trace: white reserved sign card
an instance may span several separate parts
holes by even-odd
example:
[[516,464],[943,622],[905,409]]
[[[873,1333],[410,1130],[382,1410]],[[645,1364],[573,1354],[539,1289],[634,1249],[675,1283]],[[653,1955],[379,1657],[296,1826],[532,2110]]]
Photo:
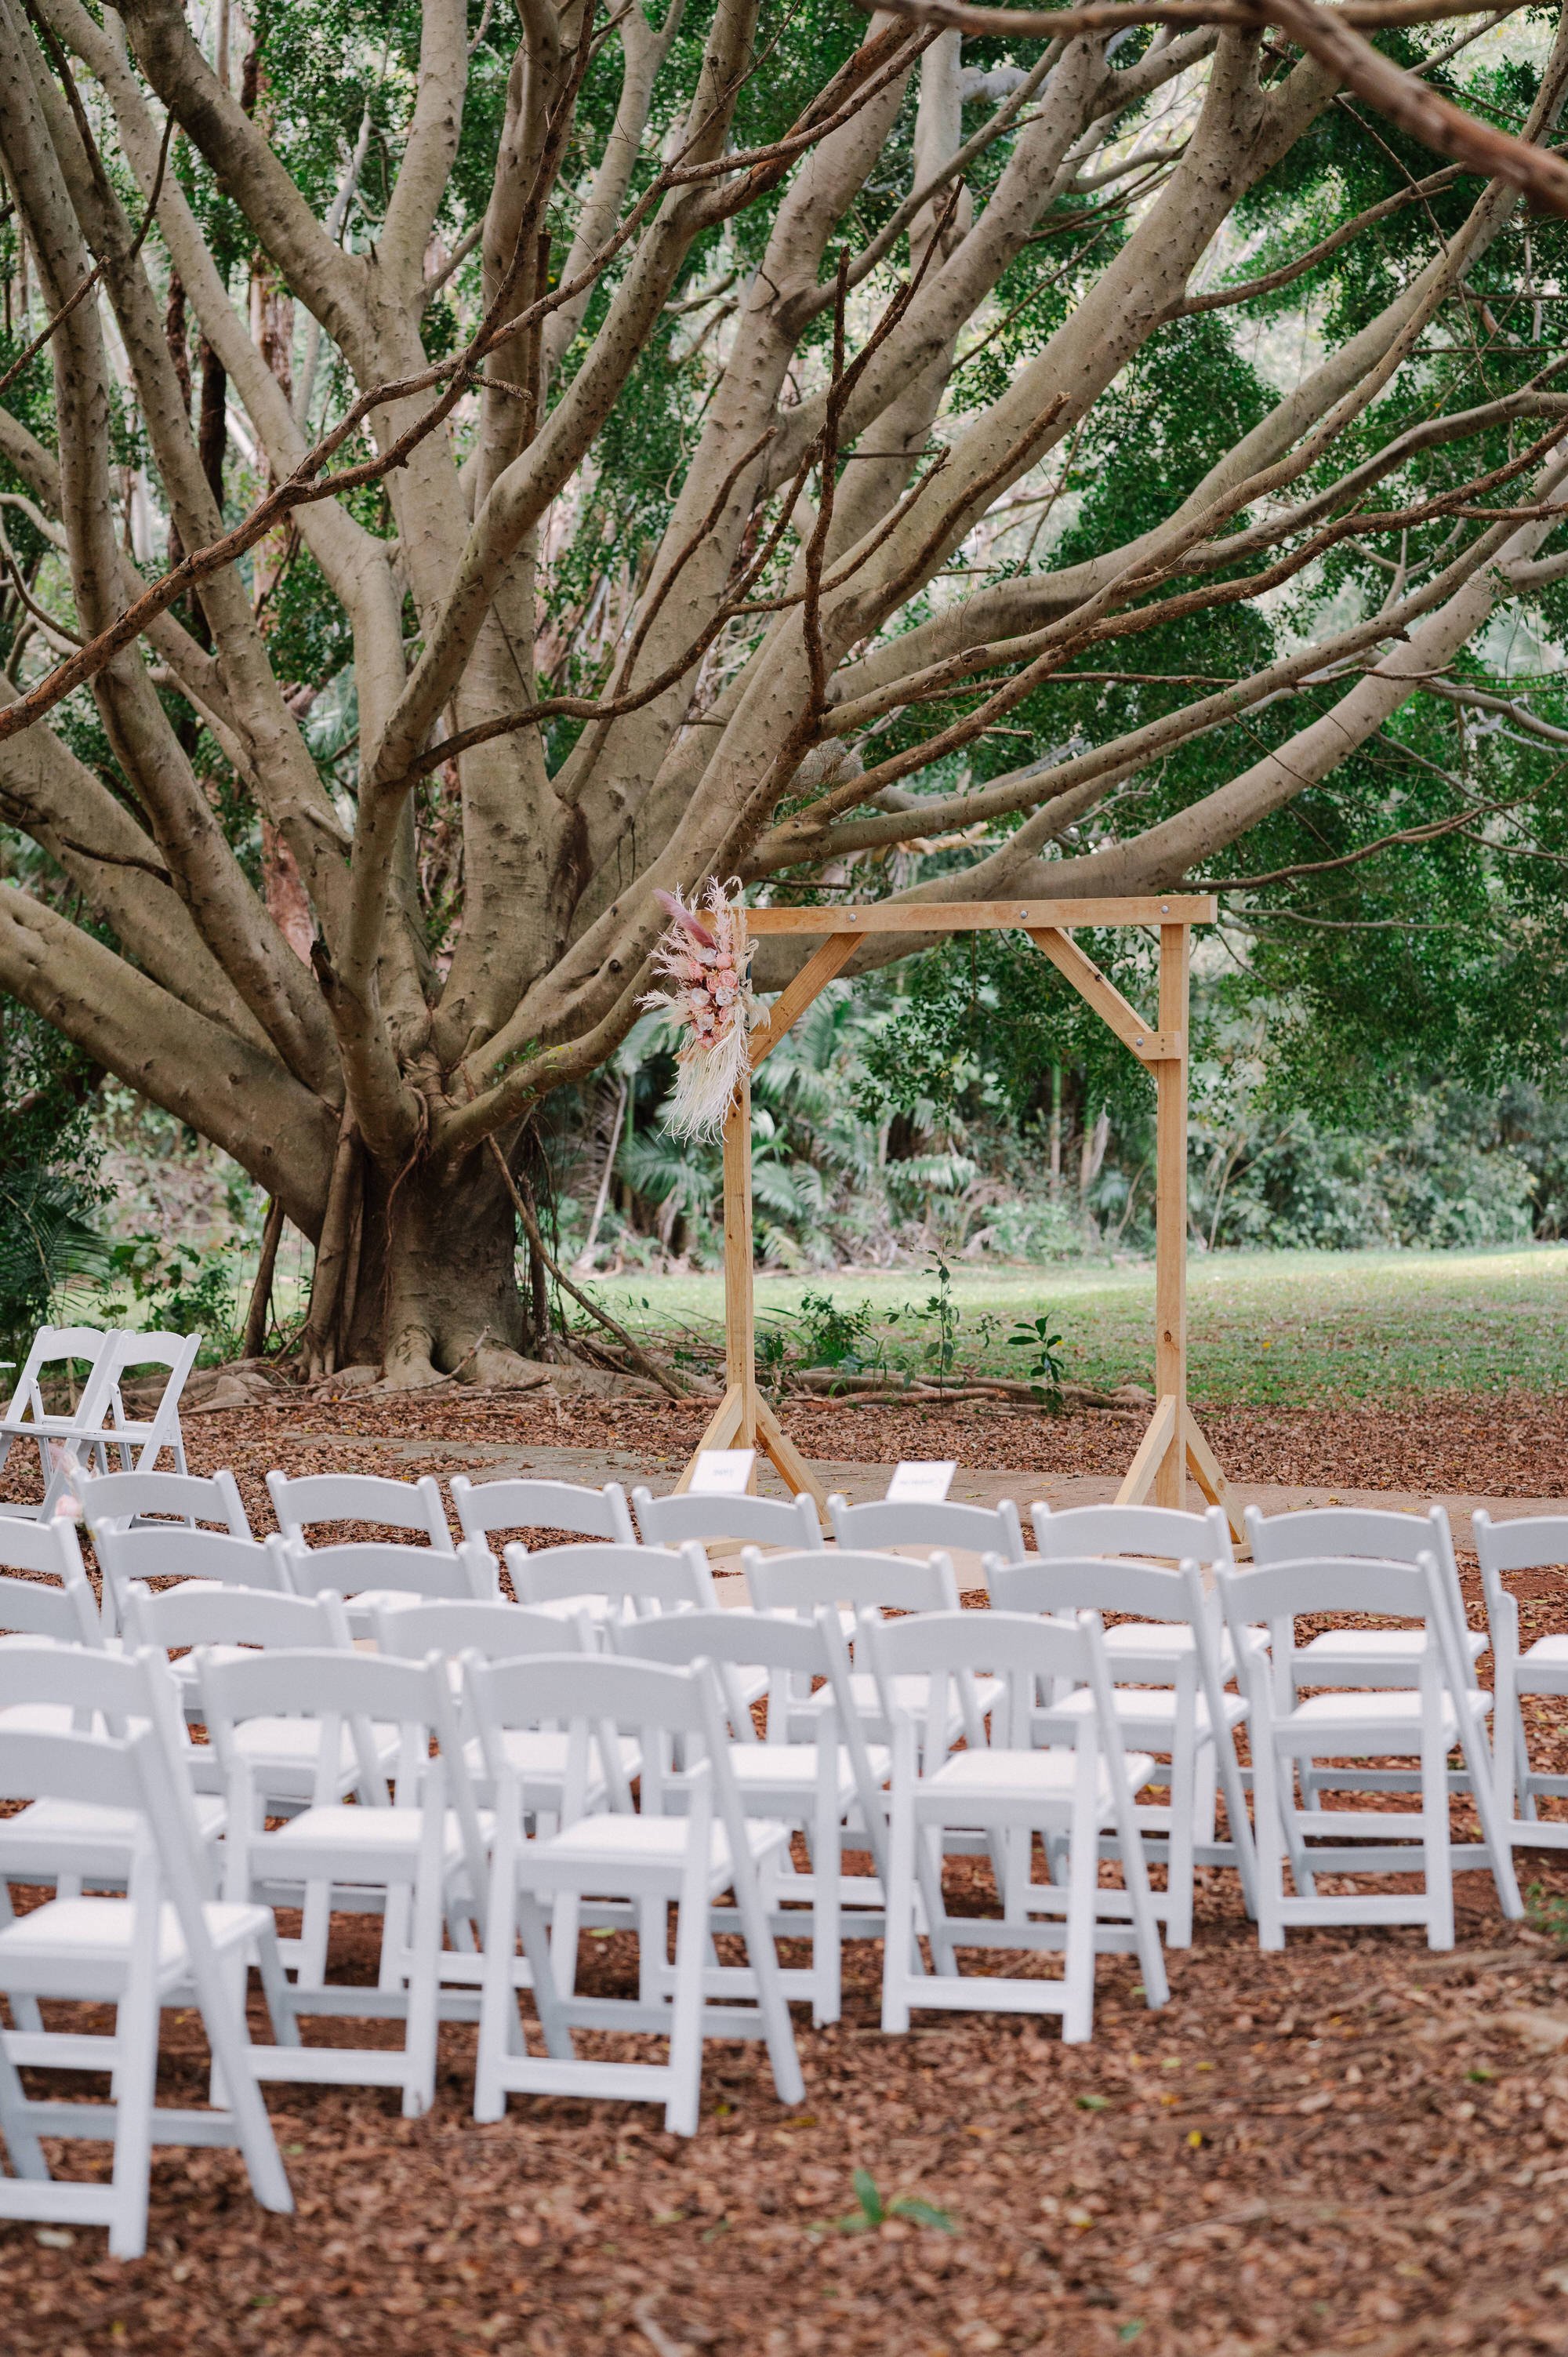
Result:
[[756,1449],[704,1450],[699,1452],[690,1491],[693,1494],[716,1495],[741,1495],[746,1493],[756,1458]]
[[940,1502],[946,1500],[956,1468],[956,1460],[911,1460],[899,1463],[891,1479],[886,1495],[888,1501],[913,1502]]

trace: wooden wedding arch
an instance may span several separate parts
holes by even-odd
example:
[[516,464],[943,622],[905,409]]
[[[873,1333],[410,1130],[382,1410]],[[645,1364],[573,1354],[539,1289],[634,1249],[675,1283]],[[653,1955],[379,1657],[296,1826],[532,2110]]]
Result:
[[[1118,1501],[1183,1505],[1188,1470],[1205,1498],[1222,1506],[1240,1537],[1220,1468],[1187,1401],[1187,1157],[1190,948],[1192,926],[1215,921],[1218,902],[1207,894],[1098,900],[1035,899],[986,903],[874,903],[853,907],[752,909],[746,918],[750,933],[825,937],[751,1037],[750,1069],[754,1072],[870,932],[932,934],[1016,928],[1026,935],[1156,1078],[1155,1407],[1120,1491]],[[758,1391],[756,1377],[749,1073],[738,1088],[723,1132],[726,1389],[698,1446],[702,1449],[755,1448],[767,1455],[793,1492],[809,1491],[825,1513],[823,1488]],[[1071,936],[1083,926],[1157,928],[1160,942],[1157,1023],[1148,1024]],[[695,1454],[677,1487],[686,1489],[695,1470]]]

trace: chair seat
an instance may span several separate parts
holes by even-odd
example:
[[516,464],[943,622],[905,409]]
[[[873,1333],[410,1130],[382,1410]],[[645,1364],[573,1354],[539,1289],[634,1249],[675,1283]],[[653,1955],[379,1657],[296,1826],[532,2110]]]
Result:
[[[1190,1625],[1183,1623],[1165,1624],[1133,1621],[1120,1622],[1103,1631],[1104,1649],[1113,1659],[1131,1653],[1148,1660],[1179,1663],[1192,1654],[1195,1636]],[[1220,1629],[1215,1638],[1221,1672],[1229,1676],[1234,1670],[1233,1650],[1229,1631]]]
[[[1321,1728],[1340,1728],[1364,1740],[1387,1727],[1395,1737],[1407,1736],[1412,1749],[1418,1747],[1423,1699],[1417,1688],[1356,1689],[1316,1695],[1301,1701],[1279,1721],[1279,1731],[1309,1733]],[[1451,1695],[1444,1693],[1440,1698],[1440,1718],[1446,1741],[1456,1738],[1460,1719]],[[1479,1718],[1491,1707],[1491,1694],[1475,1689],[1466,1695],[1473,1717]]]
[[[668,1866],[674,1874],[685,1857],[689,1822],[686,1817],[602,1813],[582,1817],[565,1829],[530,1846],[541,1862],[580,1862],[590,1867]],[[747,1846],[754,1859],[762,1857],[789,1836],[786,1826],[747,1819],[745,1826]],[[728,1872],[733,1857],[724,1826],[716,1822],[710,1828],[709,1866],[714,1876]]]
[[[954,1753],[918,1787],[921,1803],[947,1795],[965,1804],[977,1804],[985,1799],[1038,1801],[1067,1806],[1070,1803],[1078,1773],[1077,1755],[1067,1748],[1021,1749],[984,1749]],[[1128,1784],[1134,1792],[1149,1781],[1155,1760],[1145,1753],[1125,1754]],[[1109,1779],[1101,1763],[1099,1770],[1098,1804],[1102,1813],[1111,1808],[1112,1795]]]
[[1541,1638],[1529,1647],[1520,1657],[1520,1667],[1530,1666],[1568,1668],[1568,1635],[1550,1635]]
[[[929,1679],[922,1674],[891,1677],[887,1684],[894,1706],[922,1722],[929,1706]],[[882,1725],[880,1703],[875,1680],[868,1674],[854,1673],[849,1680],[851,1693],[857,1712],[867,1725]],[[977,1674],[972,1682],[980,1716],[987,1716],[1004,1692],[1002,1680]],[[808,1697],[802,1697],[790,1705],[791,1716],[798,1718],[805,1712],[824,1710],[832,1706],[832,1690],[825,1685]],[[952,1711],[949,1734],[955,1735],[963,1732],[959,1713]]]
[[[566,1774],[570,1738],[565,1731],[513,1728],[501,1730],[500,1744],[507,1764],[518,1773],[522,1781],[524,1807],[529,1805],[529,1781],[560,1787]],[[617,1741],[622,1770],[629,1781],[640,1773],[640,1747],[634,1738],[619,1737]],[[483,1747],[477,1737],[465,1746],[464,1757],[466,1770],[476,1780],[487,1781]],[[596,1771],[590,1778],[590,1790],[603,1790],[603,1777]]]
[[[255,1769],[286,1768],[313,1770],[318,1759],[322,1730],[320,1721],[307,1717],[258,1716],[243,1722],[233,1730],[234,1749]],[[378,1763],[386,1768],[395,1762],[399,1746],[398,1729],[393,1725],[376,1723],[371,1732]],[[358,1770],[351,1730],[345,1726],[340,1729],[339,1760],[342,1772],[352,1775]]]
[[[1426,1631],[1417,1628],[1381,1630],[1338,1629],[1325,1631],[1296,1650],[1296,1660],[1326,1659],[1339,1662],[1417,1662],[1426,1642]],[[1467,1629],[1462,1635],[1471,1660],[1477,1660],[1489,1645],[1488,1636]]]
[[[124,1972],[130,1953],[134,1910],[129,1900],[84,1897],[48,1900],[0,1930],[0,1986],[19,1987],[24,1984],[16,1975],[57,1965],[108,1965]],[[252,1941],[272,1926],[272,1910],[260,1905],[208,1901],[202,1910],[210,1944],[221,1953]],[[187,1967],[187,1947],[175,1906],[166,1903],[160,1908],[157,1967],[160,1982],[177,1977]]]
[[[820,1770],[820,1750],[817,1745],[785,1743],[733,1744],[729,1755],[733,1776],[744,1801],[747,1794],[761,1796],[798,1792],[803,1800],[815,1793]],[[840,1748],[837,1752],[837,1789],[844,1803],[855,1797],[855,1779],[848,1750]],[[882,1783],[888,1773],[889,1754],[884,1747],[868,1747],[867,1756],[874,1780]]]
[[[413,1859],[417,1855],[423,1833],[424,1812],[420,1809],[322,1804],[306,1809],[275,1831],[261,1836],[254,1845],[254,1857],[275,1862],[306,1850],[361,1857],[372,1875],[391,1857]],[[443,1829],[443,1852],[449,1862],[462,1856],[462,1835],[456,1813],[446,1813]]]
[[[85,1804],[49,1796],[35,1801],[0,1825],[0,1856],[5,1832],[23,1833],[34,1839],[46,1835],[130,1844],[142,1819],[135,1810]],[[215,1840],[223,1831],[227,1816],[227,1804],[220,1795],[198,1793],[192,1796],[199,1828],[204,1840]]]
[[[1112,1701],[1120,1720],[1175,1728],[1177,1699],[1176,1688],[1116,1685],[1112,1690]],[[1093,1717],[1095,1706],[1090,1691],[1081,1687],[1057,1705],[1046,1706],[1038,1715],[1047,1720],[1053,1717]],[[1226,1692],[1221,1698],[1226,1725],[1234,1728],[1246,1719],[1249,1706],[1242,1696]],[[1195,1728],[1200,1740],[1210,1733],[1208,1704],[1201,1695],[1195,1698]]]

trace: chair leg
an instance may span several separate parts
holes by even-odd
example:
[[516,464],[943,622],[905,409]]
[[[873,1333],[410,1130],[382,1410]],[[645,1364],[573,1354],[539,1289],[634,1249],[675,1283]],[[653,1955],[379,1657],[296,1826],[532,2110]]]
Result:
[[[665,2106],[664,2124],[668,2133],[690,2136],[696,2133],[700,2115],[704,1969],[711,1936],[706,1883],[707,1841],[698,1849],[694,1837],[680,1899],[669,2046],[670,2091]],[[760,1956],[753,1957],[760,1998],[764,1986]],[[657,1910],[661,1932],[668,1916],[662,1901]],[[701,1813],[704,1831],[709,1821],[705,1811]]]
[[1092,2035],[1099,1858],[1099,1827],[1093,1783],[1089,1780],[1097,1774],[1096,1755],[1086,1746],[1080,1755],[1072,1813],[1068,1878],[1067,1920],[1065,1928],[1063,2043],[1087,2042]]
[[492,2122],[503,2118],[507,2101],[501,2068],[510,2047],[507,2008],[516,2017],[517,1998],[512,1983],[511,1964],[516,1943],[516,1837],[503,1824],[498,1831],[490,1878],[476,2061],[473,2111],[476,2121]]
[[842,2013],[842,1867],[841,1813],[835,1780],[824,1774],[819,1783],[816,1815],[811,1847],[813,1894],[811,1912],[813,1993],[813,2024],[818,2028],[838,2022]]
[[115,2207],[109,2233],[109,2253],[113,2258],[129,2259],[142,2256],[145,2248],[151,2157],[151,2137],[158,2041],[158,2007],[150,1973],[138,1972],[134,1964],[130,1982],[117,2007],[115,2039],[116,2056],[113,2179]]
[[1197,1782],[1195,1739],[1178,1729],[1178,1741],[1172,1759],[1170,1788],[1170,1833],[1167,1846],[1165,1945],[1174,1950],[1186,1950],[1192,1945],[1195,1866],[1194,1856]]
[[1427,1936],[1430,1950],[1450,1951],[1455,1943],[1450,1818],[1446,1760],[1447,1748],[1434,1708],[1424,1715],[1421,1759],[1422,1779],[1422,1834],[1428,1910]]
[[[1515,1871],[1511,1834],[1511,1813],[1499,1809],[1491,1772],[1493,1761],[1487,1754],[1487,1740],[1477,1718],[1472,1717],[1461,1738],[1464,1760],[1470,1770],[1472,1794],[1482,1835],[1491,1858],[1493,1877],[1502,1913],[1509,1920],[1521,1920],[1525,1910]],[[1506,1752],[1509,1748],[1506,1729],[1498,1738],[1498,1753]]]
[[1259,1941],[1262,1951],[1282,1951],[1285,1943],[1283,1882],[1285,1847],[1281,1809],[1280,1767],[1267,1727],[1253,1729],[1254,1853],[1256,1865]]
[[409,1957],[405,2031],[406,2076],[404,2082],[403,2116],[422,2117],[434,2104],[436,2069],[441,1940],[444,1912],[438,1858],[421,1858],[421,1878],[413,1893],[412,1952]]
[[[517,1918],[522,1938],[523,1950],[531,1967],[534,2000],[547,2052],[555,2060],[573,2060],[574,2050],[561,1995],[551,1968],[549,1942],[542,1909],[533,1891],[520,1889],[516,1898]],[[515,2007],[515,1995],[510,1995],[510,1956],[503,1953],[501,1971],[510,2003]]]
[[[908,1955],[918,1936],[915,1924],[916,1842],[913,1794],[907,1781],[901,1777],[895,1782],[888,1843],[888,1859],[884,1932],[882,2027],[885,2033],[902,2034],[909,2029],[911,1986],[915,1977],[909,1966]],[[937,1947],[937,1920],[928,1904],[928,1924],[935,1957]]]
[[[257,1937],[256,1960],[274,2042],[280,2046],[296,2047],[301,2043],[290,1985],[284,1972],[274,1929],[269,1923]],[[243,2003],[240,2018],[243,2019]]]
[[[26,2099],[18,2073],[7,2050],[5,2033],[0,2029],[0,2133],[16,2176],[29,2180],[48,2180],[50,2173],[36,2134],[27,2119]],[[10,1999],[13,2016],[20,2019],[20,2001],[13,1995]],[[36,2001],[31,2001],[33,2012],[37,2012]]]

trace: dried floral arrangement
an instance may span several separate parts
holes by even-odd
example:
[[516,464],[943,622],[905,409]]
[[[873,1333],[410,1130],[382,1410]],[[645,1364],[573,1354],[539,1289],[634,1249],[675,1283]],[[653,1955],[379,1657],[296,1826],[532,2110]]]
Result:
[[661,889],[655,896],[671,920],[652,952],[652,966],[671,986],[649,993],[638,1002],[642,1007],[665,1007],[690,1035],[678,1052],[677,1085],[664,1121],[671,1133],[694,1140],[718,1135],[749,1062],[748,1034],[764,1017],[750,985],[751,952],[739,879],[722,884],[714,877],[691,904]]

